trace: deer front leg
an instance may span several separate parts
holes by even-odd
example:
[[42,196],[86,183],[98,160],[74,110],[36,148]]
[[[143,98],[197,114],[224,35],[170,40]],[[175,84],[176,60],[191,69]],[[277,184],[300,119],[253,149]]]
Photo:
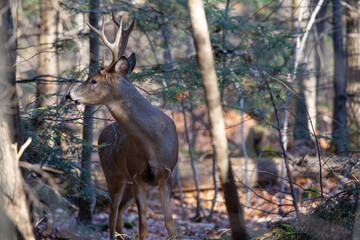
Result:
[[146,189],[146,184],[139,175],[136,174],[133,179],[134,179],[134,191],[136,203],[138,209],[139,221],[139,234],[140,240],[144,240],[146,239],[147,231],[147,224],[146,220],[147,212]]
[[171,199],[171,191],[172,185],[171,172],[169,171],[167,178],[160,182],[159,185],[160,198],[163,212],[165,220],[165,225],[168,232],[170,238],[172,238],[176,236],[176,231],[174,228],[174,224],[172,216]]
[[119,184],[117,185],[108,186],[111,200],[110,213],[109,219],[110,235],[110,240],[114,240],[115,236],[115,230],[117,217],[118,213],[118,209],[121,201],[122,196],[124,191],[125,183],[123,183],[116,181],[111,181],[115,184]]

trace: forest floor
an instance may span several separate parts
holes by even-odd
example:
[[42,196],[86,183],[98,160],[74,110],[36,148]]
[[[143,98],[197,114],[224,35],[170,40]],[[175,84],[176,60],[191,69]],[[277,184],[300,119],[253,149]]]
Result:
[[[178,239],[230,239],[231,232],[230,231],[224,200],[221,191],[218,192],[213,215],[211,219],[207,218],[212,205],[212,201],[214,197],[214,190],[204,190],[200,195],[206,216],[194,220],[196,213],[196,191],[188,191],[183,193],[184,201],[184,207],[189,217],[184,217],[179,198],[179,193],[174,191],[172,201],[173,215],[178,235]],[[248,231],[253,239],[278,239],[276,238],[264,238],[259,236],[266,236],[274,226],[281,224],[295,224],[295,215],[290,194],[285,194],[282,204],[282,214],[279,216],[279,207],[280,183],[268,189],[252,189],[250,193],[249,207],[244,209],[244,214],[246,221]],[[68,212],[62,209],[55,210],[52,226],[47,220],[40,221],[36,229],[39,239],[109,239],[108,219],[109,217],[109,206],[96,206],[92,225],[82,226],[76,224],[77,211]],[[147,220],[148,228],[148,235],[147,239],[166,239],[167,233],[164,224],[162,212],[157,188],[148,188],[148,216]],[[138,229],[138,218],[136,206],[134,204],[124,212],[123,217],[125,225],[123,239],[137,239]],[[317,203],[316,201],[305,201],[309,194],[301,194],[298,187],[299,199],[299,208],[302,213],[310,212]],[[314,180],[306,178],[298,178],[295,182],[305,188],[310,188],[317,184]],[[335,181],[328,179],[324,183],[324,192],[331,192],[336,186]],[[246,203],[246,193],[244,189],[239,194],[240,200],[244,207]],[[286,188],[285,191],[290,193],[290,189]],[[203,212],[200,216],[204,216]]]

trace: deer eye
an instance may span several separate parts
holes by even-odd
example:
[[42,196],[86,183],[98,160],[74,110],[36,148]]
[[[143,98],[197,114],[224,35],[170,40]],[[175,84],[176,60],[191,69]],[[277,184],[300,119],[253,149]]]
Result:
[[96,84],[97,82],[97,81],[93,79],[92,78],[90,82],[93,84]]

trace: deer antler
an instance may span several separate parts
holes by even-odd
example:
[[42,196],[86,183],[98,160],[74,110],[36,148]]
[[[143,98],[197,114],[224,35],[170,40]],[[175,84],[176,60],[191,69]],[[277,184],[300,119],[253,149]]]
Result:
[[[91,24],[87,23],[87,24],[101,39],[106,46],[111,52],[113,58],[111,64],[105,69],[100,71],[104,74],[108,72],[115,64],[118,58],[121,57],[124,52],[126,48],[129,36],[134,26],[135,18],[130,26],[127,30],[123,30],[122,27],[123,20],[122,16],[119,23],[116,19],[113,12],[112,16],[115,23],[119,28],[116,34],[115,42],[111,43],[109,42],[105,35],[104,28],[105,21],[103,16],[102,26],[99,30],[93,27]],[[102,68],[104,65],[104,59],[103,57]],[[121,40],[121,44],[120,46],[120,42]]]
[[[122,30],[122,36],[121,45],[119,50],[119,54],[118,57],[121,57],[125,51],[128,41],[130,35],[134,27],[135,20],[135,16],[131,24],[127,30]],[[115,15],[113,11],[112,13],[112,18],[115,23],[118,27],[120,27],[120,23],[119,22],[115,17]],[[121,16],[120,22],[122,21],[122,17]]]

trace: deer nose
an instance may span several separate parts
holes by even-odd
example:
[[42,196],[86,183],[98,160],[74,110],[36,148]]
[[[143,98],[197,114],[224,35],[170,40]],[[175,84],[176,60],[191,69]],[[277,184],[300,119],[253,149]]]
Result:
[[68,101],[72,101],[71,95],[69,94],[66,95],[66,100]]
[[65,98],[67,99],[65,100],[69,102],[73,101],[76,103],[74,104],[78,104],[77,105],[81,103],[77,100],[73,100],[70,94],[67,94]]

